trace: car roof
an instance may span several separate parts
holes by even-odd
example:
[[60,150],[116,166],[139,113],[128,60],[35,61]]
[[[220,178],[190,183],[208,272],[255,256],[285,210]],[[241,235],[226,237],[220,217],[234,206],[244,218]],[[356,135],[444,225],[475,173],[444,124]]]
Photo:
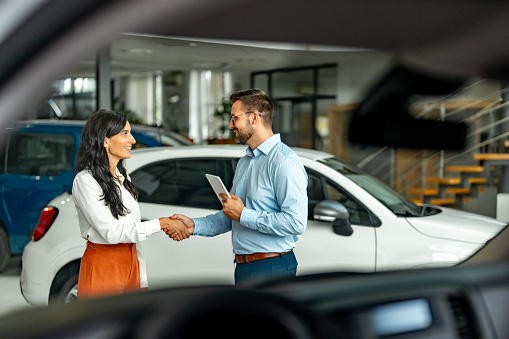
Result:
[[[225,154],[236,156],[241,156],[244,154],[247,147],[246,145],[223,144],[221,145],[193,145],[187,146],[165,147],[156,147],[136,149],[131,152],[134,157],[144,156],[148,154],[151,156],[158,153],[163,153],[170,152],[174,153],[183,152],[190,155],[206,151],[210,155]],[[301,158],[315,160],[333,157],[333,155],[325,152],[297,147],[291,147]]]
[[[15,127],[22,126],[20,127],[29,126],[77,126],[82,127],[86,124],[86,120],[71,120],[49,119],[31,119],[29,120],[22,120],[16,121],[11,124],[11,127]],[[173,135],[177,134],[173,132],[169,132],[157,127],[132,124],[131,126],[133,130],[138,131],[148,131],[159,132],[167,134]]]
[[11,127],[25,126],[40,125],[45,126],[49,125],[56,126],[79,126],[83,127],[86,122],[87,121],[79,120],[67,120],[45,119],[32,119],[30,120],[24,120],[16,121],[12,123]]

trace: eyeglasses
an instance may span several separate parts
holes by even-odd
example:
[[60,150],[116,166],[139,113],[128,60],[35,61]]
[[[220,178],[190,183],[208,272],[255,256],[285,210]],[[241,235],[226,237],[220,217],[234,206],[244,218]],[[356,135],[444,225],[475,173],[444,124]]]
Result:
[[250,111],[250,112],[243,113],[235,115],[230,117],[230,121],[234,124],[236,123],[234,122],[238,119],[236,117],[243,115],[248,114],[254,113],[254,111]]

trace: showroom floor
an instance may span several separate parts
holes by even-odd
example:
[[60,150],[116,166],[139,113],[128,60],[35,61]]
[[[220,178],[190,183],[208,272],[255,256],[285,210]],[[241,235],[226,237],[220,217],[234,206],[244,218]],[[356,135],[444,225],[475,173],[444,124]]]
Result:
[[14,311],[31,307],[25,300],[22,295],[20,289],[19,282],[21,270],[21,260],[20,256],[12,259],[9,267],[4,272],[0,273],[0,317]]

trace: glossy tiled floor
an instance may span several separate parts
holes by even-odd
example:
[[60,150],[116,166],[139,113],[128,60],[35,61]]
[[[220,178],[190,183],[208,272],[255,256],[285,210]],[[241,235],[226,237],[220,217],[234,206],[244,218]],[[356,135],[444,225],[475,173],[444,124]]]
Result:
[[12,258],[10,264],[6,271],[0,273],[0,317],[11,312],[31,307],[25,300],[22,295],[20,289],[19,282],[21,270],[21,257]]

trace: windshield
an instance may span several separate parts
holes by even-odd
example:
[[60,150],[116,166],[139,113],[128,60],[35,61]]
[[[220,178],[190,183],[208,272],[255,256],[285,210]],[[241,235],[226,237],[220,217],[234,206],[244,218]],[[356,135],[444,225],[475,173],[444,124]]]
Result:
[[353,166],[346,163],[336,158],[325,158],[318,161],[332,168],[342,174],[369,193],[394,213],[398,215],[412,216],[413,215],[421,215],[421,207],[417,205],[410,200],[388,186],[374,177]]
[[144,130],[144,133],[151,136],[155,139],[159,141],[163,146],[180,146],[192,144],[188,140],[176,133],[173,133],[165,131],[158,131]]

